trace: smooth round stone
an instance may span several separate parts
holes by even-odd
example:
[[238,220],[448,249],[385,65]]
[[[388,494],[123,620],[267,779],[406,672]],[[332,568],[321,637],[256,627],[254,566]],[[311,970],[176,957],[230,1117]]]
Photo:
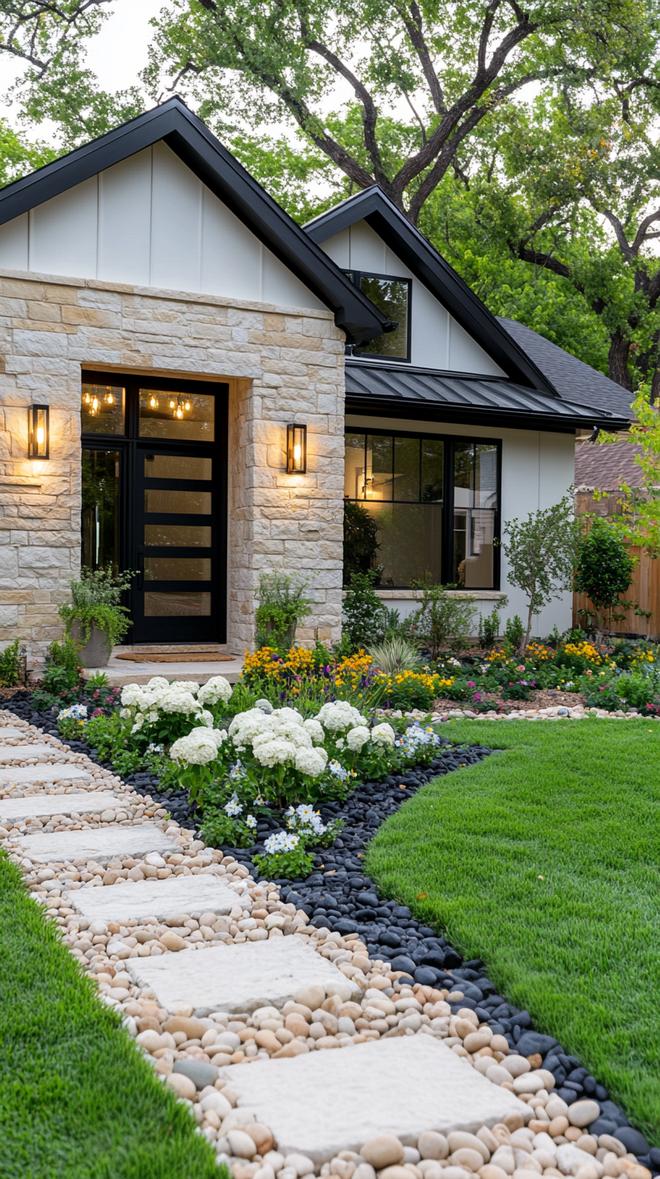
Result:
[[448,1142],[445,1136],[435,1131],[426,1131],[421,1134],[418,1140],[418,1149],[422,1159],[433,1160],[441,1160],[447,1157],[449,1150]]
[[195,1085],[189,1078],[182,1074],[173,1072],[166,1077],[167,1083],[175,1092],[179,1097],[193,1101],[196,1095],[196,1089]]
[[500,1167],[491,1163],[481,1168],[480,1173],[481,1179],[508,1179],[507,1173]]
[[406,1167],[399,1165],[392,1165],[382,1169],[380,1172],[379,1179],[411,1179],[411,1171]]
[[240,1158],[251,1159],[257,1154],[257,1147],[252,1137],[243,1130],[237,1129],[230,1129],[227,1134],[227,1140],[232,1154]]
[[468,1169],[469,1171],[476,1172],[483,1166],[485,1160],[481,1151],[470,1147],[461,1147],[453,1152],[450,1157],[450,1163]]
[[[379,1135],[370,1139],[362,1146],[360,1153],[363,1159],[377,1170],[393,1167],[403,1162],[404,1158],[404,1148],[398,1138],[393,1135]],[[391,1176],[390,1179],[401,1179],[397,1176]],[[410,1176],[406,1174],[406,1179],[410,1179]]]
[[637,1130],[629,1126],[625,1126],[617,1130],[615,1137],[619,1139],[630,1152],[639,1155],[646,1155],[649,1150],[649,1145],[645,1137]]
[[570,1124],[578,1128],[583,1128],[589,1125],[599,1117],[600,1113],[600,1106],[595,1100],[585,1099],[576,1102],[569,1106],[567,1114]]
[[476,1151],[481,1155],[483,1162],[487,1162],[490,1156],[490,1152],[477,1136],[465,1131],[451,1131],[447,1137],[448,1144],[450,1152],[454,1155],[458,1150],[465,1149],[471,1149]]
[[220,1072],[216,1066],[208,1062],[191,1057],[181,1059],[175,1062],[173,1072],[188,1077],[198,1090],[214,1084]]
[[516,1094],[534,1094],[544,1087],[544,1079],[535,1072],[532,1072],[514,1077],[513,1084],[513,1089]]

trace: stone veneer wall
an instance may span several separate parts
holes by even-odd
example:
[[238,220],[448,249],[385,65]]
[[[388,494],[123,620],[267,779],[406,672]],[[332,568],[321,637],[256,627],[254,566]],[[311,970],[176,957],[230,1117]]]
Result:
[[[68,581],[78,573],[80,558],[80,392],[82,367],[230,381],[228,608],[228,646],[238,652],[253,641],[254,598],[260,571],[279,570],[303,574],[315,604],[313,619],[298,632],[302,640],[337,639],[341,628],[341,591],[344,400],[344,338],[328,311],[288,309],[109,283],[18,274],[0,275],[0,643],[19,637],[27,643],[31,663],[43,655],[46,644],[62,634],[57,608],[68,596]],[[27,460],[27,407],[32,403],[50,404],[50,460]],[[286,422],[295,419],[308,425],[308,474],[289,477],[284,470]]]

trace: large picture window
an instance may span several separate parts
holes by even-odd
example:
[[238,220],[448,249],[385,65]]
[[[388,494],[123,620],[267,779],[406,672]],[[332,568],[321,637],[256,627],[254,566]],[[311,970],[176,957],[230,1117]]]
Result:
[[496,542],[499,525],[499,482],[500,448],[497,442],[468,441],[460,438],[349,429],[346,435],[345,458],[345,498],[346,504],[344,558],[345,581],[353,571],[376,570],[381,588],[408,588],[415,582],[427,579],[440,584],[455,584],[471,589],[497,589],[498,571]]
[[412,284],[410,279],[352,270],[346,272],[351,281],[365,294],[378,309],[397,325],[392,331],[381,334],[359,346],[354,347],[353,354],[357,356],[370,356],[384,359],[410,361],[411,290]]

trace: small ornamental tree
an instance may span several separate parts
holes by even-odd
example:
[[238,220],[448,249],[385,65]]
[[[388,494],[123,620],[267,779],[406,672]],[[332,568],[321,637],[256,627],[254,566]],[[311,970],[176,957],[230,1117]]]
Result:
[[581,536],[578,547],[575,581],[575,590],[587,595],[597,612],[613,609],[630,586],[634,564],[619,533],[606,519],[596,516],[589,531]]
[[527,601],[527,624],[520,648],[521,654],[528,644],[534,617],[552,600],[572,587],[579,539],[579,533],[570,496],[566,495],[556,505],[530,513],[525,519],[514,518],[505,524],[502,548],[508,563],[508,581],[523,592]]
[[[636,489],[624,483],[620,487],[615,512],[608,517],[608,522],[626,544],[645,550],[653,558],[660,556],[660,408],[649,401],[649,386],[641,386],[631,407],[635,418],[626,437],[628,441],[640,448],[634,460],[641,470],[641,486]],[[619,435],[602,434],[598,441],[606,443],[621,440]],[[600,496],[604,497],[606,493],[601,491]]]

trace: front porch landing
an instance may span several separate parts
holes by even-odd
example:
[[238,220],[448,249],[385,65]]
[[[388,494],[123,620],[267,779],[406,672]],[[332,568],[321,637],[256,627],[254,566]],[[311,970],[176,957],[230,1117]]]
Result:
[[[229,653],[222,648],[200,645],[196,647],[135,645],[114,647],[107,666],[99,669],[83,669],[84,679],[103,671],[111,685],[122,685],[128,683],[145,683],[155,676],[161,676],[169,680],[192,680],[201,684],[216,675],[222,675],[232,684],[240,678],[243,666],[243,656]],[[140,656],[135,659],[126,659],[127,655]],[[171,661],[166,659],[168,652],[173,656]],[[218,659],[209,658],[217,653]]]

